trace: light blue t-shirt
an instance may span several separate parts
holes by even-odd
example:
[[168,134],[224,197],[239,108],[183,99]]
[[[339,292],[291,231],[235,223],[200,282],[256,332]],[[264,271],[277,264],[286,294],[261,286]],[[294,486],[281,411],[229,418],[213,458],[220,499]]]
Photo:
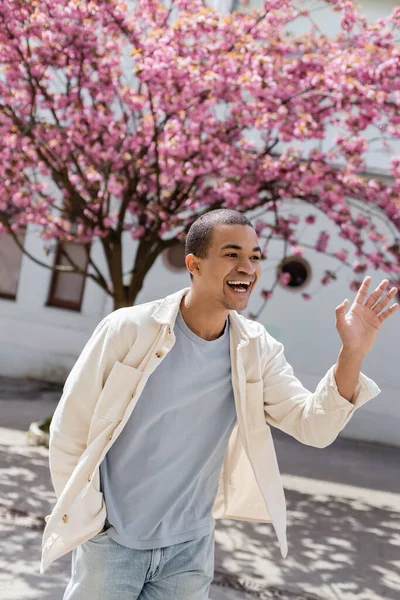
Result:
[[177,342],[150,377],[127,423],[100,465],[100,480],[107,510],[107,520],[111,526],[106,530],[113,540],[125,546],[138,549],[153,549],[200,538],[213,530],[215,521],[211,514],[218,487],[219,475],[229,438],[236,419],[236,414],[231,379],[228,318],[222,337],[209,342],[194,334],[188,327],[179,312],[174,329]]

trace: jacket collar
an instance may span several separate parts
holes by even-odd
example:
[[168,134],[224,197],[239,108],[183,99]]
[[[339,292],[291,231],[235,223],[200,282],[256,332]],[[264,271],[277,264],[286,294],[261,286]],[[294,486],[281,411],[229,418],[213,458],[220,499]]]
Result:
[[[155,320],[162,324],[168,325],[173,327],[179,310],[181,301],[182,299],[190,289],[189,287],[180,290],[164,298],[152,315]],[[260,327],[255,323],[242,317],[234,310],[229,311],[230,322],[239,337],[239,341],[246,341],[249,339],[259,337],[262,332]]]

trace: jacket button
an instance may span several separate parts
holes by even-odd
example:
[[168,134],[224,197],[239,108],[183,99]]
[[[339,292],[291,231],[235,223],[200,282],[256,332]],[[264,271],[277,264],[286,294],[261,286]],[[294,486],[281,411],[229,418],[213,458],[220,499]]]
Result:
[[91,476],[89,473],[87,480],[89,483],[91,480]]
[[161,351],[157,351],[156,353],[156,357],[159,358],[161,358],[163,356],[163,352]]
[[113,436],[113,434],[110,434],[109,439],[110,440],[112,440]]
[[67,523],[69,519],[68,515],[66,514],[64,514],[62,518],[63,522]]

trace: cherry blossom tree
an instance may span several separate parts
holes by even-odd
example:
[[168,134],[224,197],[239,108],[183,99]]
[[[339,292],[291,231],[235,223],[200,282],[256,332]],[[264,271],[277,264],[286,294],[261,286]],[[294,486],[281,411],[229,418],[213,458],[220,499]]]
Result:
[[[157,257],[167,247],[182,241],[195,217],[220,206],[256,212],[256,226],[267,258],[270,243],[281,242],[282,256],[304,252],[304,225],[318,227],[315,211],[327,216],[339,235],[354,250],[333,247],[329,232],[322,229],[312,247],[354,270],[354,281],[367,270],[384,269],[394,284],[400,275],[400,157],[392,150],[391,141],[400,138],[400,50],[396,40],[400,24],[400,10],[372,25],[346,0],[328,2],[341,16],[341,34],[328,39],[311,20],[307,33],[290,35],[290,24],[309,17],[309,12],[288,0],[268,0],[262,9],[220,15],[200,0],[139,0],[130,3],[123,0],[3,0],[0,7],[0,230],[8,231],[19,244],[18,232],[28,226],[38,229],[47,247],[72,241],[86,246],[89,263],[88,276],[114,298],[115,309],[133,303]],[[372,146],[389,154],[387,179],[368,173],[366,156]],[[29,253],[30,257],[48,268],[82,272],[64,248],[69,266],[51,266]],[[124,264],[123,247],[133,238],[137,242],[131,264]],[[95,243],[101,245],[104,261],[95,263],[92,250]],[[297,213],[298,204],[311,208],[305,222]],[[336,278],[334,271],[325,272],[322,285]],[[275,284],[261,293],[265,302],[271,295]],[[277,273],[276,282],[289,283],[287,275]],[[335,131],[331,147],[325,143]]]

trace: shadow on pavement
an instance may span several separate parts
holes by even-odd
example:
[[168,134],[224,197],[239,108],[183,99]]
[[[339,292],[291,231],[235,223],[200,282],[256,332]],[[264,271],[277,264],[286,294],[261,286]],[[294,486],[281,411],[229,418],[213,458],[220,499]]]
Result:
[[61,600],[69,576],[70,566],[70,555],[67,555],[53,564],[51,569],[43,575],[39,574],[41,554],[41,542],[44,525],[44,516],[50,513],[55,501],[51,486],[48,464],[48,452],[45,448],[20,445],[0,446],[0,583],[1,587],[0,596],[2,600]]
[[280,555],[272,528],[268,525],[258,525],[226,520],[218,523],[216,534],[216,568],[248,580],[256,588],[270,586],[293,592],[306,591],[326,599],[398,600],[400,596],[400,562],[399,557],[400,535],[399,513],[390,508],[377,508],[369,504],[367,496],[364,502],[321,495],[315,497],[293,491],[287,492],[289,554],[285,560]]
[[282,473],[344,484],[400,494],[400,448],[381,444],[355,440],[351,440],[341,437],[337,438],[334,443],[327,447],[320,449],[302,444],[293,438],[274,428],[272,432],[280,467]]
[[[281,557],[272,525],[225,520],[216,521],[216,544],[215,561],[216,579],[230,583],[243,582],[245,590],[254,592],[251,597],[270,598],[262,590],[276,590],[275,598],[299,600],[313,594],[324,600],[400,600],[400,485],[398,449],[340,439],[326,449],[309,448],[275,430],[274,435],[281,472],[292,483],[287,490],[289,555],[286,560]],[[55,407],[60,396],[60,388],[35,388],[26,400],[10,384],[0,396],[1,427],[14,427],[20,431],[0,429],[0,562],[0,600],[61,600],[70,572],[70,553],[52,563],[43,576],[39,574],[43,517],[50,513],[55,502],[48,467],[48,449],[27,446],[24,431],[32,420],[47,417]],[[358,492],[352,497],[345,497],[345,486],[351,486]],[[7,430],[11,440],[6,443]]]

